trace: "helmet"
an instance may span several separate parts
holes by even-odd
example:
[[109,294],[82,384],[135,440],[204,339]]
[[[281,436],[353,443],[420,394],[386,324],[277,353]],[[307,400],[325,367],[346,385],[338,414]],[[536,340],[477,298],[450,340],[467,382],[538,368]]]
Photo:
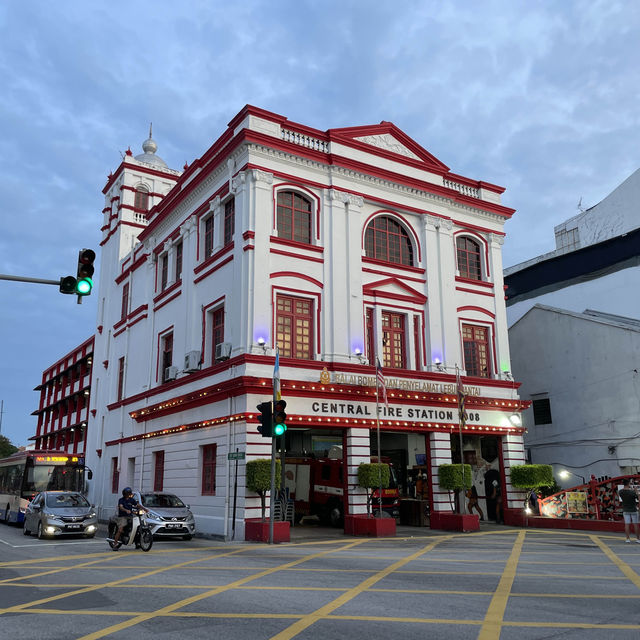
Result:
[[123,497],[125,497],[128,495],[133,493],[131,488],[129,487],[125,487],[122,492]]

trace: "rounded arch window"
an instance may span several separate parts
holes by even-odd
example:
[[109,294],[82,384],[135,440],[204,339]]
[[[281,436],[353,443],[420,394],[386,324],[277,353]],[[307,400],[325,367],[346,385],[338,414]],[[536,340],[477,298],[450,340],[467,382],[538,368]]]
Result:
[[134,208],[144,211],[148,211],[149,205],[149,191],[147,187],[143,185],[139,185],[136,189],[135,193],[134,204]]
[[476,280],[482,280],[481,259],[481,248],[478,242],[466,236],[461,236],[456,239],[457,262],[459,273],[461,277]]
[[365,255],[370,258],[403,265],[414,266],[413,247],[408,232],[397,220],[389,216],[378,216],[368,224],[365,234]]
[[309,199],[294,191],[286,190],[277,192],[277,221],[278,237],[281,238],[309,244],[311,243],[311,229],[312,205]]

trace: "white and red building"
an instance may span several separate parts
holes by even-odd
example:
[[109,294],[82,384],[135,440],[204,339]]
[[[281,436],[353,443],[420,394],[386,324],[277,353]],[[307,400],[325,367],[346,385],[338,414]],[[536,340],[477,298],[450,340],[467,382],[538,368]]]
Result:
[[391,123],[322,131],[288,121],[279,115],[246,105],[204,154],[181,172],[167,168],[150,136],[138,157],[129,152],[105,185],[99,287],[94,291],[100,295],[86,461],[95,472],[89,495],[107,517],[125,486],[175,492],[191,505],[200,532],[228,537],[233,529],[241,539],[246,519],[260,516],[260,499],[244,490],[244,461],[239,464],[235,518],[234,511],[235,462],[227,454],[243,451],[246,460],[270,456],[271,441],[259,435],[256,405],[271,398],[275,348],[279,348],[282,397],[287,401],[287,450],[321,453],[336,444],[342,446],[346,469],[342,507],[345,515],[366,512],[366,492],[357,486],[357,468],[376,448],[375,354],[382,364],[390,406],[380,414],[381,450],[394,461],[405,493],[414,473],[427,472],[432,525],[437,527],[439,514],[451,510],[449,495],[438,488],[437,465],[460,459],[455,372],[460,371],[466,394],[467,423],[462,436],[465,462],[472,462],[477,490],[485,496],[485,482],[500,476],[505,488],[506,508],[520,506],[519,495],[508,487],[509,466],[523,462],[522,429],[512,426],[508,418],[523,408],[511,378],[501,254],[505,222],[514,212],[501,204],[502,187],[457,175]]
[[84,455],[89,414],[91,379],[94,337],[90,337],[43,372],[41,383],[34,390],[40,392],[39,407],[31,414],[37,416],[36,434],[30,438],[36,449],[62,451],[72,454]]

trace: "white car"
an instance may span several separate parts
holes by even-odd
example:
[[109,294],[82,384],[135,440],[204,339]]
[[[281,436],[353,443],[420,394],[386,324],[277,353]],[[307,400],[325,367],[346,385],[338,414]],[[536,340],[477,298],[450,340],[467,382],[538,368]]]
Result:
[[187,504],[186,506],[181,499],[175,495],[162,492],[134,492],[134,498],[149,510],[145,519],[154,537],[179,537],[185,540],[190,540],[196,531],[195,519]]

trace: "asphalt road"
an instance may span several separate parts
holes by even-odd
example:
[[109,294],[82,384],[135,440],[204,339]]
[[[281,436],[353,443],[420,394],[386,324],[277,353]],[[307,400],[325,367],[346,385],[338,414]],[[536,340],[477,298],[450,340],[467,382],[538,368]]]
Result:
[[23,537],[21,529],[1,524],[0,529],[0,630],[2,638],[39,639],[167,639],[300,640],[479,639],[527,640],[556,638],[571,640],[634,639],[640,637],[640,545],[624,543],[623,536],[484,526],[480,533],[451,535],[422,529],[401,528],[394,539],[356,539],[334,531],[298,528],[289,544],[228,543],[206,540],[156,542],[148,554],[138,550],[110,551],[103,538],[44,541]]

